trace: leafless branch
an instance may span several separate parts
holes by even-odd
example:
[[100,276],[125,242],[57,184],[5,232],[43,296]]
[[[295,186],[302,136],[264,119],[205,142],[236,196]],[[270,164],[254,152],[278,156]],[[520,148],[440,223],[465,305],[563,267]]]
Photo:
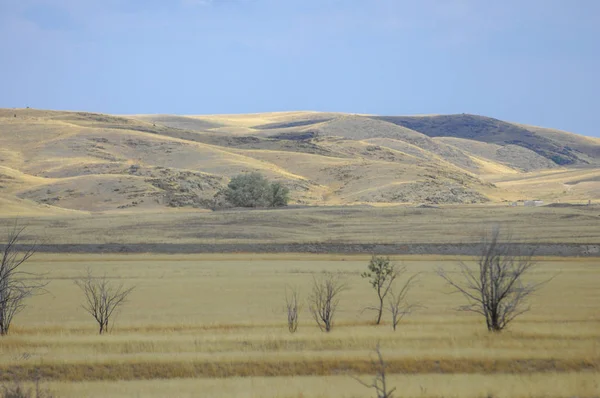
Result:
[[384,360],[381,352],[379,342],[376,347],[375,351],[377,355],[377,360],[373,360],[373,368],[376,369],[376,374],[374,378],[369,382],[365,382],[358,377],[352,375],[351,377],[362,385],[368,388],[375,389],[377,394],[377,398],[392,398],[396,388],[389,389],[387,384],[386,371],[386,364]]
[[525,283],[522,278],[537,265],[533,258],[534,250],[524,253],[520,253],[513,243],[509,233],[503,240],[500,229],[497,225],[492,230],[490,234],[483,237],[481,243],[481,253],[477,260],[477,267],[473,268],[463,262],[459,263],[460,278],[454,278],[441,268],[437,268],[437,274],[441,277],[457,292],[461,294],[466,298],[468,303],[457,310],[473,312],[485,317],[488,330],[493,331],[501,331],[517,317],[530,310],[526,300],[547,280],[541,283]]
[[19,226],[16,220],[14,225],[9,229],[6,242],[3,247],[1,255],[0,268],[0,335],[4,335],[8,334],[14,316],[22,310],[25,306],[25,300],[30,297],[44,292],[48,282],[42,280],[40,275],[25,271],[20,267],[26,262],[36,253],[37,247],[35,243],[23,250],[18,247],[19,242],[23,240],[23,233],[26,228]]
[[392,326],[395,331],[397,326],[404,316],[408,315],[415,311],[416,309],[421,307],[419,304],[407,302],[406,297],[411,288],[418,278],[419,274],[415,274],[408,278],[398,291],[391,289],[389,293],[390,297],[388,304],[388,310],[392,316]]
[[98,324],[99,328],[99,335],[109,331],[109,324],[114,315],[127,300],[128,297],[135,287],[125,288],[122,283],[117,284],[109,280],[106,275],[100,278],[94,277],[89,268],[86,275],[80,279],[75,281],[75,284],[81,289],[84,294],[84,302],[82,306],[95,320]]
[[347,290],[347,286],[341,273],[331,273],[327,272],[320,276],[313,278],[313,285],[312,292],[308,299],[309,303],[309,309],[312,316],[321,330],[328,332],[333,328],[333,322],[339,303],[339,296],[343,291]]

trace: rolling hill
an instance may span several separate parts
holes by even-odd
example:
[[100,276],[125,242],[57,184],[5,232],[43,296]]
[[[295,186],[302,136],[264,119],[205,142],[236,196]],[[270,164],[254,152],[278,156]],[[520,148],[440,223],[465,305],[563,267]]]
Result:
[[290,112],[238,115],[179,116],[175,115],[139,115],[119,116],[80,112],[66,112],[26,109],[0,109],[0,210],[3,214],[24,212],[28,213],[132,211],[156,211],[183,207],[209,209],[215,194],[237,173],[259,171],[271,179],[281,181],[291,189],[292,203],[301,205],[387,204],[451,204],[496,202],[538,198],[549,201],[583,201],[600,199],[600,140],[561,131],[511,123],[476,115],[382,116],[312,112]]
[[598,141],[556,130],[544,129],[510,123],[495,119],[476,115],[462,114],[458,115],[446,115],[419,117],[376,117],[377,120],[384,120],[397,125],[417,131],[431,137],[446,137],[463,138],[483,142],[504,145],[514,144],[531,150],[553,161],[559,165],[583,164],[596,163],[598,159]]

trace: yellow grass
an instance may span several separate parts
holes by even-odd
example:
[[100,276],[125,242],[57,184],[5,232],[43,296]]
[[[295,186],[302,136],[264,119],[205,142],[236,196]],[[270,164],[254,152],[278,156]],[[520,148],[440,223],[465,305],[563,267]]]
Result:
[[[219,398],[223,397],[282,398],[325,398],[336,397],[353,398],[374,396],[372,392],[345,376],[334,376],[324,377],[302,376],[302,377],[203,379],[178,379],[146,381],[94,382],[72,383],[51,383],[50,388],[61,393],[65,397],[156,397],[170,396]],[[600,386],[597,373],[545,373],[543,374],[509,375],[466,375],[458,374],[448,375],[434,374],[401,376],[396,374],[390,377],[390,384],[398,387],[397,397],[448,397],[477,398],[486,397],[492,392],[496,398],[535,397],[592,397],[600,395]]]
[[419,243],[461,243],[478,242],[486,225],[500,224],[511,230],[514,238],[519,241],[546,243],[575,243],[594,244],[600,241],[599,206],[587,206],[560,208],[538,207],[511,207],[504,205],[473,205],[469,206],[443,206],[437,209],[402,206],[378,207],[321,207],[278,210],[228,211],[211,212],[180,209],[170,209],[163,211],[120,211],[89,215],[82,212],[61,212],[64,214],[48,217],[32,217],[27,208],[7,209],[0,221],[0,227],[14,224],[14,218],[19,217],[21,224],[29,226],[26,238],[49,244],[91,244],[116,243],[123,244],[150,243],[159,245],[178,243],[182,244],[251,243],[376,243],[406,244]]
[[308,111],[292,111],[290,112],[274,112],[250,114],[230,114],[208,115],[204,115],[186,116],[188,117],[197,118],[224,124],[228,126],[251,127],[270,123],[283,122],[306,119],[313,117],[324,117],[321,115],[343,115],[341,114],[324,114],[320,112]]
[[[490,336],[478,316],[451,311],[462,299],[449,291],[434,273],[435,266],[452,267],[455,260],[440,256],[411,256],[394,258],[411,272],[423,273],[410,298],[425,307],[402,322],[395,333],[388,322],[380,326],[372,325],[372,314],[361,310],[374,302],[374,293],[360,276],[369,256],[307,255],[39,255],[27,266],[30,271],[47,273],[49,294],[31,299],[27,308],[16,319],[11,335],[0,339],[0,377],[4,379],[43,377],[60,397],[91,396],[207,396],[288,397],[363,397],[371,395],[345,373],[366,375],[372,372],[373,347],[379,342],[400,396],[435,397],[443,396],[480,397],[490,394],[500,397],[569,396],[592,397],[599,394],[600,366],[600,315],[598,311],[600,270],[595,259],[543,258],[532,276],[536,281],[555,276],[532,300],[532,311],[516,321],[505,333]],[[350,289],[343,294],[336,326],[330,334],[318,331],[304,306],[299,327],[297,334],[287,332],[282,300],[286,284],[298,287],[304,299],[308,295],[312,277],[324,270],[345,272]],[[80,308],[81,296],[73,282],[88,267],[98,274],[105,272],[119,282],[137,286],[111,335],[97,336],[92,319]]]
[[496,183],[496,185],[504,190],[504,194],[508,197],[522,198],[524,194],[531,198],[534,193],[539,197],[560,202],[561,197],[569,196],[572,203],[578,201],[586,203],[589,198],[596,198],[600,190],[600,170],[596,169],[577,169],[575,170],[558,170],[533,173],[524,173],[515,178],[507,176],[496,176],[489,179]]

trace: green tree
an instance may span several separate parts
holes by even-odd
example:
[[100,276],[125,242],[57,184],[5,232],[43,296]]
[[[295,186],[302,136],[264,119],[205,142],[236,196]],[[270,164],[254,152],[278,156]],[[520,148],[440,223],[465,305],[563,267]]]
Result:
[[279,182],[270,183],[267,178],[257,172],[252,172],[238,175],[233,177],[224,192],[224,199],[234,207],[275,207],[286,206],[288,201],[289,189]]
[[289,199],[289,189],[279,182],[273,182],[270,186],[270,207],[280,207],[287,206]]
[[257,172],[250,173],[242,174],[233,177],[225,191],[225,199],[235,207],[266,207],[269,203],[270,185],[268,180],[261,174]]
[[362,273],[361,276],[369,279],[369,282],[375,291],[376,291],[379,303],[376,307],[368,307],[367,309],[373,310],[377,312],[376,324],[379,325],[381,321],[384,305],[384,301],[391,289],[394,281],[398,277],[398,272],[394,264],[393,265],[388,257],[382,257],[373,255],[368,265],[368,271]]

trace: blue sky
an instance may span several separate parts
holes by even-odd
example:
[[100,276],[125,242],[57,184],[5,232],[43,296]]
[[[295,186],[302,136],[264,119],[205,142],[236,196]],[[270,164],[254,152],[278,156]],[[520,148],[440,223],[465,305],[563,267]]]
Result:
[[26,107],[79,110],[120,114],[145,113],[202,114],[300,110],[315,110],[398,115],[432,113],[475,113],[512,121],[558,128],[588,135],[600,136],[596,114],[600,109],[600,0],[585,0],[211,0],[0,0],[0,75],[2,79],[0,107]]

